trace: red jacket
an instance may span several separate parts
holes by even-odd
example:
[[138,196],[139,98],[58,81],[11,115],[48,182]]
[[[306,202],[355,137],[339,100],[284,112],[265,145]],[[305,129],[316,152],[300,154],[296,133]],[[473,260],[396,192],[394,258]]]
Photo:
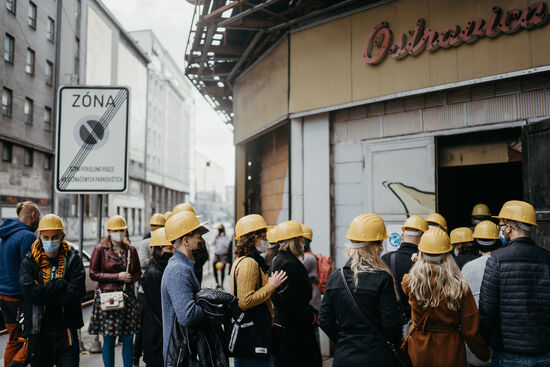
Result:
[[[90,260],[89,273],[92,280],[97,281],[98,288],[104,291],[117,291],[122,290],[123,282],[118,280],[118,274],[126,270],[123,266],[110,241],[106,239],[106,242],[100,244],[95,247]],[[140,279],[142,274],[138,255],[135,247],[123,243],[123,247],[125,258],[128,258],[128,250],[130,254],[130,262],[128,271],[131,275],[131,282],[134,283]]]

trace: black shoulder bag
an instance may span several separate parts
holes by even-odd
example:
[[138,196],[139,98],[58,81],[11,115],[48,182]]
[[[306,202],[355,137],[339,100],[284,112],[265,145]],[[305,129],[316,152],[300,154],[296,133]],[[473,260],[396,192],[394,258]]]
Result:
[[397,347],[387,339],[383,332],[376,327],[368,318],[359,307],[347,282],[342,267],[340,270],[341,277],[348,294],[350,296],[353,303],[362,320],[366,322],[385,342],[393,354],[396,361],[399,366],[404,367],[413,367],[409,355],[404,351]]
[[[271,314],[265,302],[243,312],[236,301],[232,307],[232,314],[231,319],[226,322],[224,326],[228,346],[227,347],[230,356],[243,357],[266,357],[270,356],[272,352],[271,348],[272,336],[271,330],[272,320]],[[233,278],[234,294],[237,295],[237,288],[236,273],[237,269],[242,259],[236,264]],[[258,275],[259,277],[257,289],[262,288],[262,271],[258,263]]]

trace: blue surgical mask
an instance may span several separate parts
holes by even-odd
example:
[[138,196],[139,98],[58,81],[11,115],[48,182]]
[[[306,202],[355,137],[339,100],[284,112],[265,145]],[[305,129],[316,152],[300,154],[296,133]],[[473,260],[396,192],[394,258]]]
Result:
[[506,246],[508,242],[505,237],[503,233],[502,232],[502,227],[499,231],[499,236],[501,243],[502,241],[503,246]]
[[58,240],[53,240],[49,241],[42,241],[42,245],[45,252],[52,253],[54,253],[58,251],[60,245],[60,241]]

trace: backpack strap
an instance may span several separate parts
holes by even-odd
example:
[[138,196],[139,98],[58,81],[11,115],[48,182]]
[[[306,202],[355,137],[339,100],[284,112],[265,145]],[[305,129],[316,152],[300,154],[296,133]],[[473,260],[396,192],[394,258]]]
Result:
[[390,269],[393,275],[396,276],[397,272],[396,274],[396,251],[395,251],[390,254]]
[[[237,297],[238,293],[237,292],[237,288],[236,275],[237,269],[241,261],[242,261],[249,256],[245,256],[247,257],[243,257],[236,263],[235,268],[233,279],[233,288],[235,297]],[[260,266],[258,262],[256,262],[258,267],[258,285],[257,289],[261,288],[262,286],[262,272]]]

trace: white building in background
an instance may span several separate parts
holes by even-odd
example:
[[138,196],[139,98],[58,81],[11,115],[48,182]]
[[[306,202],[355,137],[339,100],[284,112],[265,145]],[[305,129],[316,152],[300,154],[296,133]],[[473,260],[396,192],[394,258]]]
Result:
[[195,206],[198,212],[205,215],[208,221],[212,223],[221,221],[227,219],[227,214],[233,214],[225,212],[226,198],[225,173],[224,167],[196,150],[195,155],[194,185],[195,199]]
[[[155,212],[169,210],[176,204],[189,199],[193,153],[192,141],[193,119],[195,108],[191,85],[174,61],[151,31],[127,32],[100,0],[64,0],[63,11],[59,68],[60,85],[69,84],[96,85],[121,85],[130,87],[129,185],[127,193],[102,195],[102,217],[104,225],[108,216],[119,214],[126,218],[131,236],[139,236],[147,228],[150,215]],[[69,228],[68,235],[72,240],[78,236],[78,223],[79,203],[77,195],[56,195],[57,212],[65,219]],[[85,239],[97,238],[98,195],[84,195]]]
[[146,206],[148,215],[157,212],[164,212],[170,210],[176,202],[188,201],[191,188],[191,166],[194,149],[194,138],[193,140],[195,105],[192,86],[171,56],[151,30],[131,31],[132,36],[150,59],[148,84],[149,88],[147,107],[148,123],[145,148],[147,160],[146,165],[146,175],[148,199]]

